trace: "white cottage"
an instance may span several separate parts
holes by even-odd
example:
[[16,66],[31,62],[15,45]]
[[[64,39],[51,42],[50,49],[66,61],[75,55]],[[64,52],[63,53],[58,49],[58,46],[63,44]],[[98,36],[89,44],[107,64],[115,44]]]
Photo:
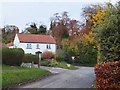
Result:
[[53,37],[48,35],[44,35],[30,34],[16,34],[13,42],[13,48],[22,48],[25,52],[26,53],[36,54],[34,53],[38,51],[44,52],[47,51],[52,51],[50,52],[56,53],[56,42]]

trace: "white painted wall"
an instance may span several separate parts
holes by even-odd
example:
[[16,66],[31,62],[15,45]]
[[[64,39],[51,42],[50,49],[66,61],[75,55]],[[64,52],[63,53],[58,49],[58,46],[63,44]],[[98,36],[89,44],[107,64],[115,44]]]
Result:
[[13,42],[13,48],[18,48],[20,43],[19,39],[17,34],[16,33],[15,38]]
[[39,44],[40,49],[37,49],[37,45],[38,43],[31,43],[31,47],[33,47],[31,49],[27,49],[27,44],[29,43],[20,43],[18,47],[23,49],[25,52],[26,53],[36,54],[34,53],[38,51],[39,51],[43,52],[42,53],[46,51],[50,51],[54,53],[56,53],[56,45],[54,44],[50,44],[51,48],[52,49],[47,49],[47,44],[45,44],[39,43]]
[[[54,53],[56,53],[56,44],[51,44],[47,43],[49,44],[45,43],[47,44],[41,43],[30,43],[32,48],[31,49],[27,49],[27,44],[29,43],[22,43],[20,42],[17,34],[16,34],[13,44],[14,44],[13,48],[21,48],[26,52],[24,53],[28,53],[35,54],[35,52],[39,51],[43,52],[42,53],[46,51],[50,51]],[[47,45],[50,45],[51,48],[49,49],[47,49]],[[37,44],[39,44],[40,49],[37,49]]]

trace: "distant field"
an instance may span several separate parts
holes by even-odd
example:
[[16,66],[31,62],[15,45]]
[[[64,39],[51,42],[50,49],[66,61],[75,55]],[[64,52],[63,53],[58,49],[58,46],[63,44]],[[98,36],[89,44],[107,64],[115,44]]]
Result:
[[[45,75],[49,74],[51,72],[48,71],[36,68],[28,68],[16,66],[10,66],[2,65],[2,85],[3,87],[9,85],[18,84],[16,83],[24,82],[30,80],[36,79],[44,76]],[[0,83],[1,85],[1,81]]]

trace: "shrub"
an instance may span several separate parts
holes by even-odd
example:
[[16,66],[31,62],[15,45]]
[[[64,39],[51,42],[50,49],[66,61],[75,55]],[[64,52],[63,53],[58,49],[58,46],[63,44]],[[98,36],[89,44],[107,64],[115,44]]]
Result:
[[58,64],[59,63],[55,60],[53,59],[51,60],[45,59],[41,61],[41,65],[46,66],[56,67]]
[[22,61],[22,62],[26,63],[30,63],[34,62],[36,65],[38,63],[38,59],[37,55],[27,54],[26,53]]
[[17,66],[21,65],[23,57],[24,57],[24,53],[23,49],[19,48],[3,48],[2,51],[2,63],[8,65],[19,65]]
[[54,54],[53,53],[49,51],[44,51],[46,52],[42,53],[42,58],[45,59],[50,59],[54,58]]
[[56,60],[59,62],[65,60],[65,54],[64,50],[58,49],[57,48],[56,55]]
[[120,61],[115,61],[117,62],[109,62],[101,64],[96,64],[95,68],[96,82],[96,88],[99,90],[108,90],[112,88],[114,89],[117,88],[115,89],[120,88]]
[[56,60],[59,62],[63,60],[62,57],[58,56],[56,56]]
[[[73,63],[77,65],[82,65],[80,64],[85,65],[87,65],[85,64],[92,66],[94,66],[97,62],[97,51],[92,44],[88,43],[87,44],[81,41],[81,42],[78,43],[78,46],[77,44],[75,48],[74,45],[75,47],[74,43],[72,46],[63,46],[63,51],[64,51],[66,52],[62,53],[61,57],[57,57],[58,61],[60,59],[62,59],[68,63],[72,64]],[[75,58],[75,59],[73,62],[72,57],[73,55]]]
[[120,21],[120,3],[119,1],[117,5],[116,3],[116,6],[110,10],[110,13],[106,16],[104,21],[95,28],[95,32],[97,32],[96,37],[95,35],[97,45],[98,47],[98,63],[110,61],[119,60],[120,58],[120,23],[119,25]]
[[55,67],[59,64],[58,63],[57,61],[53,59],[52,64],[51,62],[49,66]]
[[[87,66],[85,65],[90,66],[94,66],[97,62],[97,51],[92,44],[85,45],[81,43],[81,48],[79,45],[79,50],[78,54],[75,55],[75,59],[74,64],[79,65],[84,65]],[[72,59],[70,58],[71,57],[69,54],[68,58]],[[71,64],[72,63],[74,62],[71,60]]]
[[45,59],[41,61],[41,65],[44,66],[49,66],[50,65],[50,61]]

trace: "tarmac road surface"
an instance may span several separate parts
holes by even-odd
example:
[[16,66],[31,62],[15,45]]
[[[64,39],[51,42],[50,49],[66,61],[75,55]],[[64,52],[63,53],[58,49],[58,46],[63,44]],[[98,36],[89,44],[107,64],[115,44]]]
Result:
[[41,66],[40,68],[45,69],[50,71],[55,75],[49,76],[47,78],[34,82],[24,85],[23,85],[18,88],[90,88],[92,84],[93,81],[95,80],[94,75],[94,68],[92,67],[78,67],[78,69],[74,70],[70,70],[58,68],[48,67]]

